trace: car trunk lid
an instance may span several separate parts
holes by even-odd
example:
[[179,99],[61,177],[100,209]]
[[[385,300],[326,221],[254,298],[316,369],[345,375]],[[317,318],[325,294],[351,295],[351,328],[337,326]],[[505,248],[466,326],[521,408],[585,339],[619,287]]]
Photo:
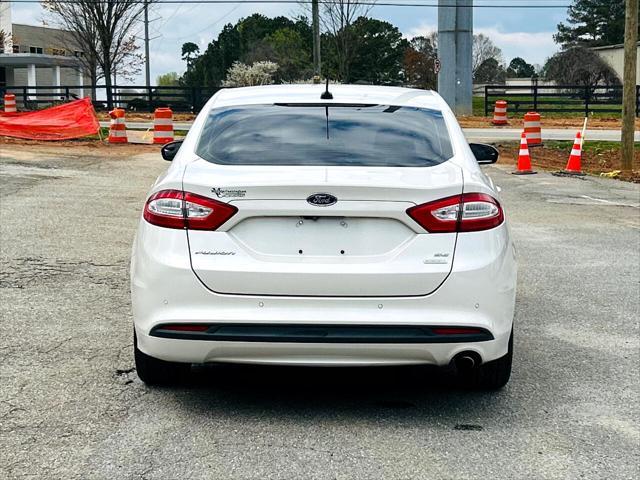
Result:
[[[188,231],[192,267],[199,279],[212,291],[225,294],[299,296],[405,296],[424,295],[434,291],[445,280],[451,269],[456,239],[456,233],[432,234],[425,231],[406,214],[406,210],[415,205],[462,193],[462,173],[452,161],[429,167],[222,166],[199,160],[187,165],[184,177],[184,190],[228,203],[238,208],[238,212],[216,231]],[[327,195],[337,200],[334,204],[318,206],[311,197],[317,194]]]

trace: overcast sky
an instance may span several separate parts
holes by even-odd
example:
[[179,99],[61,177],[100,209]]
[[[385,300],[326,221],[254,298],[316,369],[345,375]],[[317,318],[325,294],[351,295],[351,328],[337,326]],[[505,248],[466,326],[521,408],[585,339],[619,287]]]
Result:
[[[190,41],[197,43],[203,51],[209,42],[216,37],[226,23],[234,23],[240,18],[258,12],[271,16],[281,15],[294,16],[304,13],[302,7],[294,4],[277,5],[235,4],[198,5],[190,4],[154,5],[150,18],[154,20],[151,24],[151,71],[153,83],[157,75],[172,71],[182,73],[185,67],[181,57],[181,44]],[[500,9],[486,8],[474,8],[474,32],[487,35],[502,49],[505,61],[509,62],[514,56],[521,56],[530,63],[541,64],[558,49],[552,39],[557,23],[566,20],[566,8],[533,10],[529,9],[510,9],[505,7]],[[437,8],[376,6],[371,10],[370,16],[391,22],[408,38],[437,29]],[[12,4],[13,23],[42,24],[44,13],[39,4],[14,4]],[[524,0],[475,0],[477,5],[484,3],[501,4],[519,4]],[[567,5],[571,0],[528,0],[528,3],[560,4]],[[433,0],[425,0],[421,3],[428,3]],[[137,83],[143,83],[142,76]]]

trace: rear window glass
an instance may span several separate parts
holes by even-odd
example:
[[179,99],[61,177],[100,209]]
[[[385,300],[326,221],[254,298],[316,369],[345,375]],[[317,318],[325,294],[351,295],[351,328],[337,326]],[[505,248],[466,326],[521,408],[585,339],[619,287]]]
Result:
[[452,147],[441,111],[409,107],[378,105],[320,105],[276,104],[242,106],[214,109],[210,112],[199,140],[197,154],[204,159],[214,163],[228,165],[305,165],[328,166],[392,166],[417,167],[438,165],[452,157]]

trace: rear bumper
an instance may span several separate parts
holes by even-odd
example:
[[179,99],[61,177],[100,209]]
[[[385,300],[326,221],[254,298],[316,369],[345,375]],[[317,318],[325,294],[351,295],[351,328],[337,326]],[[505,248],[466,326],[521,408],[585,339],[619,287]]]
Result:
[[[433,294],[417,297],[335,298],[235,296],[213,293],[205,288],[191,270],[185,231],[161,229],[141,222],[134,248],[131,273],[133,313],[139,348],[148,355],[169,361],[197,363],[220,362],[314,365],[355,365],[448,364],[455,355],[463,351],[477,352],[484,362],[506,355],[513,319],[516,278],[516,268],[513,250],[506,225],[487,232],[464,233],[459,236],[452,272],[447,280]],[[472,327],[486,330],[493,339],[450,339],[446,342],[400,341],[363,338],[357,341],[330,342],[296,338],[275,339],[217,338],[169,338],[150,334],[162,324],[201,323],[228,326],[256,325],[266,327],[303,326],[324,327],[394,327],[427,328],[435,326]],[[480,257],[477,252],[489,252]]]
[[508,333],[491,341],[465,343],[432,343],[428,344],[406,343],[398,344],[376,343],[316,343],[294,342],[247,342],[167,339],[138,333],[138,348],[148,354],[168,361],[196,363],[235,363],[314,366],[369,366],[426,364],[442,366],[448,365],[457,353],[472,351],[487,361],[500,357],[507,353]]

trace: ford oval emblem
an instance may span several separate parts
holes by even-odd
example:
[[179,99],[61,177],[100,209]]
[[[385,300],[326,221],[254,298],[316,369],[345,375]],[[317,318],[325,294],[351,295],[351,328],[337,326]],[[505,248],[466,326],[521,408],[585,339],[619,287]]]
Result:
[[339,200],[335,196],[327,193],[318,193],[310,195],[307,199],[307,202],[312,205],[317,206],[324,207],[334,205]]

